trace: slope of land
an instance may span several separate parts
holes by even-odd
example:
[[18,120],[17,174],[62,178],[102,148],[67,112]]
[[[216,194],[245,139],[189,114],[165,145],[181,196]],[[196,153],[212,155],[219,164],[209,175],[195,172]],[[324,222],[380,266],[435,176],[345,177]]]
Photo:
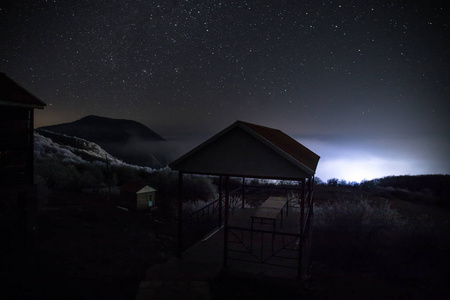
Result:
[[120,119],[115,119],[91,115],[73,122],[43,127],[39,128],[54,132],[60,133],[72,136],[76,136],[84,139],[98,143],[114,141],[120,143],[126,143],[133,138],[141,138],[150,141],[165,141],[162,137],[141,123],[132,120]]
[[36,130],[39,134],[53,139],[57,133],[67,136],[77,137],[97,144],[114,156],[127,163],[155,168],[162,168],[166,166],[168,162],[172,158],[168,156],[166,141],[159,135],[141,123],[132,120],[114,119],[96,116],[88,116],[74,122],[42,127]]

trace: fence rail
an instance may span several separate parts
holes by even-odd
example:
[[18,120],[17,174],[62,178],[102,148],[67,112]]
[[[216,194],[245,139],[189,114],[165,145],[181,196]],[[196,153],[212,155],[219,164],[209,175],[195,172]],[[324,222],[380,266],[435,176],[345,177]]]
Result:
[[[186,249],[202,239],[202,238],[215,229],[221,226],[220,220],[222,220],[224,207],[224,196],[222,196],[222,200],[220,200],[220,197],[195,211],[188,214],[183,219],[184,224],[183,229],[184,233],[183,235],[185,240],[183,244],[184,248]],[[241,191],[241,187],[229,192],[230,198],[234,197]],[[221,203],[223,208],[222,210],[220,209]]]
[[228,253],[228,259],[259,263],[297,269],[298,267],[298,248],[301,235],[292,233],[278,232],[271,231],[228,226],[228,245],[227,249]]
[[[303,224],[299,224],[298,233],[276,232],[278,231],[246,228],[231,226],[226,226],[225,232],[228,236],[225,249],[225,253],[226,259],[258,263],[296,269],[300,272],[303,272],[303,262],[308,255],[303,255],[309,250],[304,248],[305,242],[309,241],[313,210],[313,191],[305,193],[304,217]],[[183,246],[186,249],[202,239],[206,235],[221,226],[221,222],[224,211],[224,205],[225,197],[223,196],[188,214],[184,220],[183,232],[185,232]],[[234,198],[240,196],[242,192],[242,187],[233,190],[229,193],[230,201]],[[295,195],[292,199],[288,194],[288,201],[293,204],[288,204],[291,209],[300,209],[299,204],[295,205]]]

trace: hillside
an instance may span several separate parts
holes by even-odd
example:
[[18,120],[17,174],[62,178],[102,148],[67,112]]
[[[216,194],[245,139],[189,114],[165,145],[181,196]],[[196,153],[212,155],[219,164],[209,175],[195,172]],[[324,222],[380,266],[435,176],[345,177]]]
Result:
[[[141,123],[132,120],[114,119],[96,116],[88,116],[73,122],[49,126],[41,127],[36,130],[40,135],[53,139],[56,134],[80,138],[97,144],[112,155],[125,162],[131,164],[145,166],[153,168],[164,168],[171,158],[163,148],[167,148],[165,139]],[[61,136],[59,136],[57,140],[61,140]]]
[[162,137],[141,123],[131,120],[106,118],[98,116],[90,115],[79,120],[72,122],[38,128],[54,132],[78,137],[100,144],[104,142],[108,143],[112,141],[119,143],[126,143],[135,138],[140,138],[149,141],[165,141]]
[[122,161],[109,154],[97,144],[80,138],[60,134],[42,130],[35,134],[34,137],[34,143],[35,147],[34,151],[36,160],[38,161],[46,159],[56,159],[61,161],[77,163],[96,162],[105,162],[107,158],[111,164],[123,164]]
[[[41,133],[45,132],[46,136],[38,133],[34,134],[35,177],[35,181],[38,187],[38,196],[40,203],[50,203],[54,202],[58,205],[65,202],[53,192],[59,190],[74,192],[78,192],[86,188],[105,186],[109,184],[116,185],[138,178],[136,174],[152,174],[156,169],[126,163],[112,155],[95,143],[79,138],[41,130]],[[65,200],[69,197],[63,197]]]

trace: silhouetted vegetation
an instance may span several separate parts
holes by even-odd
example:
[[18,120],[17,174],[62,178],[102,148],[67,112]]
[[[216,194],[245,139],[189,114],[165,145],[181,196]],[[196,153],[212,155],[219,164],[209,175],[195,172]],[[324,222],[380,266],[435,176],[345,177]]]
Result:
[[369,180],[364,180],[359,183],[354,181],[350,182],[333,178],[327,180],[327,182],[323,182],[320,178],[316,177],[315,182],[316,187],[320,188],[325,186],[330,187],[344,187],[351,188],[355,191],[365,192],[389,199],[401,199],[407,201],[432,205],[450,208],[450,203],[448,196],[450,193],[450,175],[404,175],[402,176],[390,176]]
[[[427,287],[419,297],[427,295],[439,298],[443,294],[444,279],[450,267],[448,256],[450,249],[448,211],[440,208],[447,207],[450,184],[450,175],[421,175],[417,176],[391,176],[358,183],[332,178],[325,183],[319,178],[315,179],[315,218],[311,271],[315,277],[328,276],[338,281],[342,278],[369,278],[373,280],[381,280],[390,286],[399,284],[417,292],[418,282]],[[111,165],[108,170],[107,165],[97,162],[77,163],[55,159],[39,159],[35,165],[36,181],[42,199],[56,199],[60,206],[74,198],[74,203],[82,203],[82,208],[62,213],[43,213],[41,236],[48,240],[50,228],[55,222],[72,231],[95,229],[95,240],[106,237],[109,243],[113,241],[112,233],[145,245],[143,248],[134,243],[130,246],[136,254],[120,254],[121,265],[116,266],[118,274],[130,259],[136,264],[129,276],[134,284],[138,283],[142,272],[149,263],[165,259],[175,245],[178,174],[167,169],[153,170],[124,165]],[[113,185],[120,185],[129,181],[147,184],[158,189],[157,196],[162,199],[159,213],[128,215],[121,216],[119,210],[102,199],[79,194],[81,190],[88,187],[104,187],[108,185],[108,177]],[[185,205],[186,212],[200,208],[218,197],[219,177],[183,175],[183,188],[185,199],[191,204]],[[293,181],[275,181],[255,179],[246,179],[246,207],[254,205],[269,195],[285,195],[298,189],[300,183]],[[106,272],[103,268],[118,258],[108,252],[105,256],[105,263],[97,263],[95,271],[80,270],[87,263],[76,261],[67,263],[72,270],[83,276]],[[229,178],[230,192],[242,186],[242,178]],[[232,209],[241,207],[241,199],[239,193],[230,197]],[[83,249],[84,239],[77,241],[77,249]],[[64,256],[67,250],[60,248],[57,255]],[[85,259],[94,261],[90,253],[85,252]],[[116,232],[104,229],[114,224]],[[150,256],[144,253],[144,248],[152,252]],[[122,249],[114,244],[114,249]],[[48,244],[53,242],[45,239]]]
[[[321,276],[330,276],[337,280],[355,278],[365,278],[372,281],[380,280],[401,295],[413,295],[418,299],[445,297],[448,293],[445,288],[450,261],[448,255],[450,248],[450,233],[449,212],[432,205],[426,205],[419,202],[412,202],[394,198],[383,198],[371,193],[376,188],[355,190],[347,187],[326,186],[317,189],[316,194],[314,238],[313,244],[311,273]],[[398,290],[400,285],[405,290]],[[413,183],[419,178],[413,178]]]
[[450,204],[448,197],[450,194],[450,175],[420,175],[412,176],[406,175],[404,176],[390,176],[363,182],[361,184],[362,188],[382,197],[391,198],[396,198],[412,202],[436,205],[449,208]]
[[[37,160],[35,164],[35,177],[38,188],[40,203],[47,203],[53,192],[58,191],[78,193],[87,188],[104,188],[110,186],[120,186],[128,182],[140,183],[149,185],[157,189],[158,196],[160,205],[167,207],[175,207],[176,197],[178,190],[178,173],[172,172],[168,169],[153,170],[146,168],[139,168],[127,165],[115,165],[108,167],[104,164],[98,163],[76,163],[69,161],[62,161],[58,159],[49,158]],[[214,197],[217,193],[217,188],[211,177],[190,175],[186,174],[183,178],[183,190],[186,201],[207,201]]]

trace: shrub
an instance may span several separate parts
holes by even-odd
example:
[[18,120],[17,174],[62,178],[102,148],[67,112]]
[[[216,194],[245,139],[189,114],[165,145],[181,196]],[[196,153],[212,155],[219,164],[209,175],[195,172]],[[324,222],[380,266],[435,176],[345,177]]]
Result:
[[197,200],[209,201],[217,195],[217,188],[212,182],[212,178],[204,176],[192,176],[186,175],[183,179],[183,193],[186,200],[196,201]]
[[391,208],[387,201],[370,201],[364,195],[352,198],[336,198],[323,202],[319,205],[315,205],[315,225],[318,243],[325,253],[323,258],[327,260],[330,264],[338,265],[351,270],[374,267],[370,262],[381,251],[379,247],[383,240],[392,234],[403,228],[405,222],[397,211]]
[[332,178],[327,180],[327,185],[330,186],[338,186],[339,181],[340,180],[336,178]]
[[370,201],[362,195],[353,199],[331,199],[320,205],[315,207],[315,212],[317,216],[316,220],[317,226],[338,230],[347,234],[353,234],[359,237],[359,240],[373,238],[377,235],[384,233],[392,229],[401,227],[404,223],[400,215],[396,210],[392,209],[387,201],[380,200],[376,201]]

